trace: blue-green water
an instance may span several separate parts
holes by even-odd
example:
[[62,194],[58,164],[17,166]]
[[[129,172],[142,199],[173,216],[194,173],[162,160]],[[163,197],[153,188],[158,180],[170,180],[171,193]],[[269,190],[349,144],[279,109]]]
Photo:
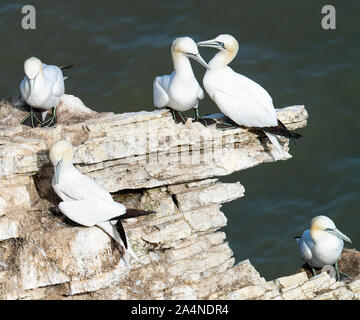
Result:
[[[262,275],[269,279],[295,272],[301,263],[293,237],[308,227],[311,218],[321,213],[333,218],[338,227],[354,241],[352,247],[359,248],[360,156],[359,144],[360,132],[359,120],[360,116],[360,5],[359,1],[331,1],[336,9],[336,30],[323,30],[321,8],[328,2],[287,0],[219,1],[210,0],[144,1],[33,1],[37,14],[36,30],[22,30],[21,25],[21,7],[25,4],[20,1],[0,1],[0,62],[1,68],[0,97],[18,95],[18,85],[23,76],[23,61],[30,56],[37,56],[46,63],[61,65],[76,63],[78,67],[67,72],[66,91],[82,98],[86,105],[98,111],[124,112],[129,111],[152,110],[152,83],[155,76],[171,72],[170,44],[175,37],[187,35],[198,41],[212,38],[221,33],[232,33],[240,42],[240,51],[230,67],[262,84],[272,96],[276,107],[305,104],[309,113],[308,127],[297,131],[305,136],[295,145],[291,144],[292,160],[263,165],[220,179],[224,181],[240,181],[246,188],[245,197],[224,205],[223,210],[229,220],[227,237],[237,261],[249,258]],[[200,113],[216,112],[217,108],[207,95],[200,105]],[[204,71],[202,67],[193,62],[193,67],[200,84]],[[200,48],[201,54],[208,61],[215,52],[208,48]]]

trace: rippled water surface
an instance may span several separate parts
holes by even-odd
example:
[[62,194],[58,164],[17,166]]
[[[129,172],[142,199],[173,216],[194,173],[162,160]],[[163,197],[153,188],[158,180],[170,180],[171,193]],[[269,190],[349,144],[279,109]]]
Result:
[[[82,98],[86,105],[100,111],[124,112],[129,111],[152,110],[152,84],[154,77],[171,72],[170,44],[175,37],[187,35],[198,41],[212,38],[221,33],[232,33],[240,43],[239,53],[231,65],[237,71],[259,82],[272,95],[276,108],[305,103],[309,114],[308,126],[298,131],[305,137],[296,144],[291,144],[292,160],[258,166],[220,179],[227,182],[240,181],[246,188],[245,197],[224,205],[223,209],[229,221],[225,231],[237,261],[248,258],[267,280],[295,272],[301,263],[293,237],[308,227],[311,218],[321,213],[333,218],[338,227],[354,241],[350,247],[359,248],[360,157],[359,143],[360,135],[360,68],[360,5],[359,1],[331,1],[336,8],[337,18],[336,30],[322,30],[321,25],[321,9],[327,2],[290,0],[254,1],[199,1],[178,0],[174,1],[34,1],[37,12],[37,30],[24,31],[21,27],[23,1],[2,1],[0,3],[0,37],[1,41],[0,60],[1,67],[0,98],[18,95],[18,85],[23,76],[23,61],[30,56],[37,56],[46,63],[61,65],[76,63],[78,67],[67,72],[66,91]],[[213,102],[207,96],[200,106],[200,112],[209,113],[218,111]],[[192,63],[200,84],[204,71],[202,67]],[[202,55],[208,61],[214,53],[213,49],[201,48]]]

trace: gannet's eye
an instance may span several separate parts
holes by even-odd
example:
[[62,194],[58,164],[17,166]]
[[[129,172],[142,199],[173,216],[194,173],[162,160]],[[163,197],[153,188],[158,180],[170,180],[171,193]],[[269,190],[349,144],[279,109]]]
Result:
[[335,230],[331,228],[326,228],[325,231],[329,232],[327,231],[332,231]]
[[223,42],[217,41],[217,42],[221,47],[225,49],[225,46]]

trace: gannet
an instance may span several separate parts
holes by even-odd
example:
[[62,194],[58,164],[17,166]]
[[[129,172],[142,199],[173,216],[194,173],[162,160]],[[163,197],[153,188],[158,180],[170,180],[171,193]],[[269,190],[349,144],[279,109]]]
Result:
[[196,43],[189,37],[181,37],[175,39],[172,44],[171,50],[174,70],[170,75],[157,76],[153,83],[153,92],[154,106],[157,108],[169,107],[172,111],[175,123],[186,122],[183,116],[178,112],[183,112],[194,108],[195,114],[195,120],[200,120],[198,109],[199,100],[204,99],[204,93],[194,75],[189,59],[190,58],[195,60],[208,69],[208,66],[199,53]]
[[339,279],[340,279],[340,273],[337,264],[337,262],[341,255],[344,244],[343,239],[351,244],[351,240],[345,235],[337,229],[333,221],[326,216],[322,215],[312,218],[311,224],[311,228],[304,231],[301,237],[296,237],[297,244],[299,248],[301,258],[312,268],[314,275],[316,275],[314,268],[321,268],[327,265],[334,265]]
[[131,247],[121,223],[121,220],[150,214],[156,212],[131,209],[127,209],[124,205],[115,201],[107,190],[101,186],[94,180],[78,171],[73,165],[73,158],[74,154],[73,147],[67,140],[59,140],[50,147],[49,158],[54,167],[54,176],[52,180],[52,187],[56,193],[62,200],[59,205],[60,211],[71,220],[84,226],[97,226],[102,229],[108,234],[137,260],[138,259]]
[[[20,85],[20,91],[21,95],[25,101],[30,107],[30,113],[22,120],[21,125],[30,117],[31,125],[33,128],[38,122],[43,126],[49,126],[56,122],[56,108],[59,104],[60,98],[64,93],[65,89],[64,84],[65,77],[63,75],[62,70],[73,67],[73,65],[59,67],[52,65],[47,65],[43,63],[36,57],[31,57],[25,61],[24,66],[25,76]],[[33,108],[44,110],[42,113],[42,119],[38,119],[35,114]],[[52,116],[46,120],[47,111],[53,108]]]
[[271,97],[266,90],[257,83],[250,79],[232,70],[228,65],[235,57],[238,51],[239,45],[236,39],[232,35],[222,34],[212,40],[203,41],[196,44],[199,46],[211,47],[220,50],[209,63],[209,67],[206,72],[203,79],[203,84],[207,92],[211,98],[217,105],[223,114],[229,118],[238,125],[252,128],[261,129],[280,153],[284,152],[275,135],[280,135],[297,139],[302,136],[289,131],[278,119]]

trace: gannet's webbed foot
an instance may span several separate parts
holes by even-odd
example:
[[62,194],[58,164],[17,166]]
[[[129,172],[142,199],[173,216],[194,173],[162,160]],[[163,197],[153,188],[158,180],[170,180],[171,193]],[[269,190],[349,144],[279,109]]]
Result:
[[335,264],[335,268],[337,275],[337,279],[339,282],[342,281],[346,280],[351,278],[351,276],[341,272],[339,270],[337,262]]
[[338,274],[338,281],[344,281],[350,279],[351,277],[350,275],[343,273],[339,271]]
[[171,109],[173,117],[175,123],[178,124],[180,123],[185,124],[186,122],[186,120],[183,115],[179,112],[173,109]]
[[197,121],[200,123],[206,127],[207,127],[216,123],[216,120],[209,118],[201,118]]
[[56,115],[56,107],[54,107],[53,110],[52,115],[49,115],[46,111],[46,115],[44,120],[41,125],[43,127],[47,127],[54,126],[56,123],[57,118]]
[[225,117],[223,121],[217,123],[216,128],[220,130],[229,130],[239,128],[238,124],[233,121],[229,118]]
[[208,118],[201,118],[199,114],[198,107],[196,107],[195,109],[194,107],[195,119],[193,119],[193,122],[199,122],[206,127],[207,127],[212,124],[216,123],[216,121],[212,119]]
[[[198,111],[197,114],[198,118],[194,120],[193,121],[193,122],[197,121],[203,125],[203,126],[208,127],[217,123],[218,123],[218,118],[215,117],[215,115],[209,115],[209,114],[202,117],[199,116]],[[196,113],[196,110],[195,111]]]
[[30,111],[20,123],[20,124],[28,126],[34,128],[38,126],[38,125],[42,125],[41,117],[41,113],[40,111],[36,111],[31,107],[30,106]]
[[228,130],[235,129],[239,127],[237,124],[225,123],[217,123],[216,126],[216,128],[223,131]]

